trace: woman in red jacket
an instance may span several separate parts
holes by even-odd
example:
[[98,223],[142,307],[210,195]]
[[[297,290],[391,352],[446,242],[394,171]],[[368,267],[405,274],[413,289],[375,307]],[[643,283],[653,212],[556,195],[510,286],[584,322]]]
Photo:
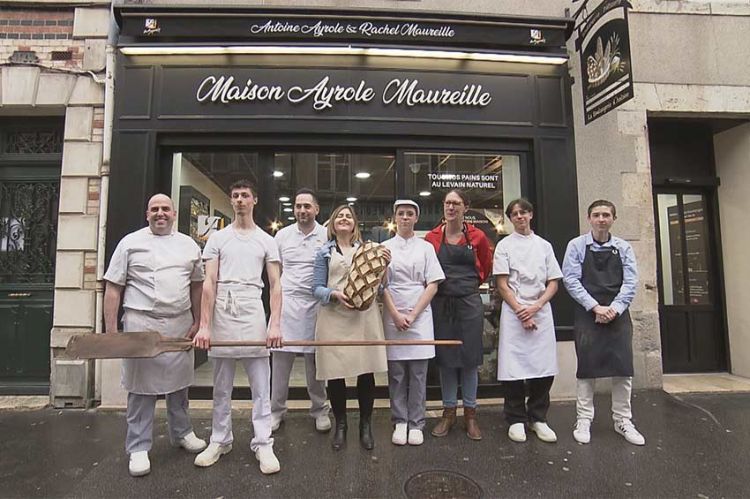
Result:
[[464,341],[462,347],[436,347],[436,360],[440,370],[441,388],[444,408],[442,418],[432,431],[432,435],[438,437],[446,436],[456,421],[457,394],[459,379],[462,387],[464,418],[467,436],[473,440],[481,440],[481,433],[476,420],[476,400],[478,381],[478,367],[483,361],[482,342],[483,326],[483,309],[478,287],[490,275],[492,268],[492,255],[489,242],[482,231],[464,221],[464,216],[469,206],[469,200],[466,194],[459,190],[450,190],[444,198],[444,222],[426,235],[425,239],[434,246],[446,278],[439,286],[437,294],[432,301],[432,309],[435,332],[435,339],[456,339]]

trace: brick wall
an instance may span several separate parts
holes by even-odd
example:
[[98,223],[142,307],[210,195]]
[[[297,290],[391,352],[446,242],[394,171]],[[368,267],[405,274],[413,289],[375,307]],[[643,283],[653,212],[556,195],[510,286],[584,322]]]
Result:
[[14,51],[33,51],[39,59],[39,63],[48,66],[59,68],[81,68],[84,55],[84,40],[73,40],[74,18],[74,9],[55,9],[1,8],[0,13],[0,62],[7,62]]

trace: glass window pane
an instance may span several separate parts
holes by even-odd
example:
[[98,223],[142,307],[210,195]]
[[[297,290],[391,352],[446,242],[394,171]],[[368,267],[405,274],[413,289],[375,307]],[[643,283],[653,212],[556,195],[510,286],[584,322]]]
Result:
[[681,221],[679,217],[678,199],[676,194],[657,194],[657,201],[660,232],[659,236],[662,267],[662,283],[664,305],[685,305],[685,296],[683,266]]
[[685,236],[687,248],[688,278],[688,286],[691,305],[708,305],[713,302],[710,289],[709,272],[708,222],[706,218],[705,200],[703,195],[683,195],[683,203]]
[[290,201],[296,191],[302,187],[315,188],[317,178],[317,192],[320,203],[319,223],[325,223],[329,215],[338,205],[348,203],[353,206],[360,220],[360,228],[363,238],[380,242],[390,237],[388,226],[392,216],[392,204],[395,198],[395,156],[390,154],[329,153],[290,152],[292,153],[276,153],[275,158],[275,170],[282,171],[285,175],[276,180],[288,178],[290,182],[275,184],[279,199],[277,210],[278,227],[294,223]]
[[467,212],[466,220],[474,224],[485,232],[493,245],[499,238],[512,232],[512,224],[504,217],[504,205],[509,201],[521,196],[520,156],[485,153],[476,154],[441,152],[407,152],[405,158],[406,195],[420,200],[421,214],[417,230],[425,232],[433,228],[441,222],[443,213],[442,200],[444,194],[452,188],[460,188],[468,194],[471,200],[471,209]]

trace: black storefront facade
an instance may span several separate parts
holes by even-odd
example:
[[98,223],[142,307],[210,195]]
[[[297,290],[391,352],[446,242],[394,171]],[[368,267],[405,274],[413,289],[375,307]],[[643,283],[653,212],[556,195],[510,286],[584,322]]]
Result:
[[[380,241],[389,236],[389,210],[395,197],[413,197],[424,207],[418,230],[429,230],[440,220],[442,193],[453,187],[463,187],[475,201],[469,218],[483,228],[494,243],[510,230],[502,214],[506,202],[520,194],[536,203],[535,230],[552,243],[561,261],[567,241],[578,233],[578,202],[570,87],[565,42],[570,20],[373,11],[290,9],[197,9],[127,6],[115,11],[120,29],[117,53],[114,126],[107,238],[107,259],[122,235],[142,226],[146,199],[155,192],[171,193],[179,206],[178,229],[200,240],[206,226],[230,222],[231,209],[221,193],[234,179],[248,177],[258,184],[259,200],[255,221],[269,233],[291,222],[290,194],[300,187],[312,187],[321,196],[321,223],[333,206],[347,201],[360,213],[366,238]],[[486,357],[480,395],[491,396],[500,392],[491,372],[497,333],[490,288],[484,291],[487,316]],[[554,302],[559,341],[571,340],[572,303],[563,290]],[[210,397],[210,388],[197,386],[192,396]],[[291,395],[306,396],[300,386]]]

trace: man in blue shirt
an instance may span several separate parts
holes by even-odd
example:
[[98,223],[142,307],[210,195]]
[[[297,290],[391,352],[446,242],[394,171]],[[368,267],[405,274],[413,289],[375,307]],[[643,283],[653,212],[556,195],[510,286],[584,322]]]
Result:
[[593,398],[596,378],[612,377],[612,410],[615,430],[633,445],[645,445],[645,440],[632,423],[631,398],[633,367],[632,340],[632,324],[629,312],[629,307],[635,295],[637,280],[637,269],[634,253],[629,243],[612,235],[610,231],[616,217],[616,207],[611,201],[597,199],[587,209],[591,231],[572,240],[568,244],[562,268],[564,284],[570,295],[577,303],[574,326],[576,352],[578,361],[577,380],[577,420],[573,435],[576,441],[586,445],[590,440],[590,426],[594,416]]

